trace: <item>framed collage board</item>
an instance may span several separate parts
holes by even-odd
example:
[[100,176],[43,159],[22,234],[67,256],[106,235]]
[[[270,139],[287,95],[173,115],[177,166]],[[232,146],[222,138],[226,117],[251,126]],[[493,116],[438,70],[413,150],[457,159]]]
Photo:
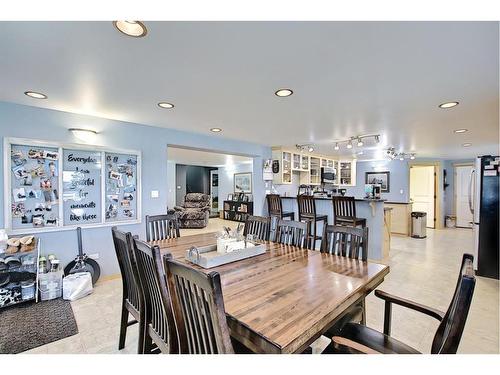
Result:
[[5,205],[5,226],[11,233],[34,232],[69,229],[79,226],[103,226],[118,223],[141,223],[141,197],[140,190],[141,154],[137,151],[100,148],[96,146],[60,144],[35,140],[6,138],[4,143],[4,168],[8,172],[4,181]]

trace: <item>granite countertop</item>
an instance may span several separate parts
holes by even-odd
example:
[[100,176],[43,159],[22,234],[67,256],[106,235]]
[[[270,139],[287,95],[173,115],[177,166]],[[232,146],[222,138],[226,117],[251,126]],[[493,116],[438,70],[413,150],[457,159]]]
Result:
[[[355,201],[375,202],[385,202],[388,200],[384,199],[378,199],[360,198],[355,198]],[[315,200],[332,200],[332,197],[314,197]],[[282,199],[297,199],[297,197],[295,196],[281,196]]]

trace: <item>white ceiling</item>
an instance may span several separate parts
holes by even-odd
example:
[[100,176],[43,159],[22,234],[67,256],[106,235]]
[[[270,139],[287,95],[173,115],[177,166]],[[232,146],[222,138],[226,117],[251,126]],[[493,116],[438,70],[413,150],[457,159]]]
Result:
[[168,161],[178,164],[192,165],[212,167],[233,167],[240,164],[251,164],[254,160],[248,157],[203,151],[169,146],[168,149]]
[[[144,38],[129,38],[117,32],[111,22],[0,22],[0,100],[145,124],[209,134],[209,127],[222,127],[224,131],[216,136],[250,141],[270,145],[290,145],[313,142],[320,153],[335,155],[332,145],[335,140],[366,133],[381,133],[384,146],[394,146],[398,151],[417,152],[418,157],[463,158],[485,153],[498,153],[498,87],[498,24],[494,22],[146,22],[149,34]],[[22,95],[25,90],[41,91],[50,97],[46,100],[35,100]],[[295,94],[288,98],[277,98],[273,92],[280,87],[291,87]],[[459,100],[460,106],[447,110],[438,109],[437,105],[449,100]],[[156,104],[159,100],[175,103],[174,110],[159,109]],[[382,153],[373,148],[360,157],[370,159]],[[457,135],[451,131],[458,128],[468,128],[468,133]],[[461,148],[463,142],[471,142],[473,147]]]

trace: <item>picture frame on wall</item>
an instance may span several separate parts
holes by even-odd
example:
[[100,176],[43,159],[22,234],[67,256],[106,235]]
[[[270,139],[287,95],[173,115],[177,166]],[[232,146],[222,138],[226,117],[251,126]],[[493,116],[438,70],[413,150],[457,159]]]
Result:
[[234,180],[234,192],[236,193],[240,193],[251,194],[252,192],[252,173],[250,172],[245,172],[243,173],[236,173],[235,172],[233,182]]
[[390,172],[388,171],[385,171],[381,172],[366,172],[365,175],[365,184],[380,184],[381,186],[381,191],[382,193],[386,193],[390,192]]

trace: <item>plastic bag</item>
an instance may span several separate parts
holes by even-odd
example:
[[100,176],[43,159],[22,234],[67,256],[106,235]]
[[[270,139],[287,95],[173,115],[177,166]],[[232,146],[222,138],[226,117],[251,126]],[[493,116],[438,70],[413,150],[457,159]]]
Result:
[[93,292],[92,279],[90,272],[82,272],[80,273],[70,274],[63,279],[63,299],[65,300],[74,301],[90,294]]

